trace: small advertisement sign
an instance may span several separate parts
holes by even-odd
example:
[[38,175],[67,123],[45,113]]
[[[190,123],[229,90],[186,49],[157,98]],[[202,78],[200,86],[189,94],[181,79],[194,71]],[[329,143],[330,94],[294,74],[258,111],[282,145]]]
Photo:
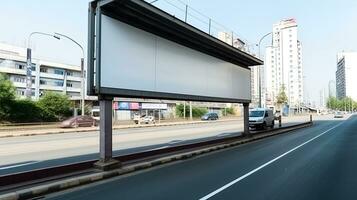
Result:
[[141,109],[160,110],[158,109],[162,110],[166,110],[167,108],[167,104],[159,103],[160,104],[156,103],[142,103],[141,108]]
[[119,110],[129,110],[130,109],[129,104],[128,102],[119,102]]

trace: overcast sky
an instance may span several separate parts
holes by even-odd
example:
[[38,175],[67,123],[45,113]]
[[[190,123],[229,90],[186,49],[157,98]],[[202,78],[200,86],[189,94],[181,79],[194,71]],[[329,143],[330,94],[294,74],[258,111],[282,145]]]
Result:
[[[235,32],[252,44],[256,43],[262,35],[272,31],[272,24],[286,18],[296,18],[298,25],[298,36],[303,44],[303,65],[306,82],[305,88],[310,98],[317,103],[319,102],[319,93],[322,88],[327,90],[328,80],[335,79],[336,61],[336,54],[341,51],[357,51],[357,28],[356,24],[357,18],[357,0],[314,0],[271,0],[267,1],[257,0],[244,1],[240,0],[182,0],[188,2],[190,6]],[[29,32],[40,31],[51,33],[60,32],[72,37],[86,47],[87,33],[87,14],[88,0],[62,0],[58,1],[46,0],[14,0],[10,1],[2,1],[0,11],[0,41],[11,44],[25,46]],[[79,65],[81,53],[79,49],[70,42],[65,40],[61,41],[41,36],[32,37],[32,46],[35,50],[37,56],[55,61]],[[178,0],[159,0],[155,4],[168,10],[178,16],[182,15],[181,4]],[[269,45],[270,40],[266,39],[263,45]],[[174,7],[166,2],[171,2],[180,8]],[[202,26],[206,25],[201,21]],[[191,17],[192,21],[196,20]]]

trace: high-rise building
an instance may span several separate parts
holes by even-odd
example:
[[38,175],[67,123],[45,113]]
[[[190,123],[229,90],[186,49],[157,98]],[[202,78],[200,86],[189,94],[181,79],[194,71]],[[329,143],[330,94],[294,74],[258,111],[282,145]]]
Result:
[[357,80],[355,76],[356,76],[357,72],[357,52],[342,52],[344,53],[339,53],[337,56],[337,60],[336,81],[336,90],[337,98],[340,99],[347,97],[351,97],[353,100],[357,101],[357,89],[355,88],[357,85]]
[[278,23],[273,25],[272,38],[272,45],[266,48],[264,75],[264,86],[263,88],[266,100],[266,107],[275,106],[277,96],[283,88],[285,88],[285,92],[288,98],[288,103],[291,109],[297,108],[304,102],[303,95],[303,78],[302,55],[302,45],[298,38],[297,24],[295,19],[289,19],[287,20],[283,20]]

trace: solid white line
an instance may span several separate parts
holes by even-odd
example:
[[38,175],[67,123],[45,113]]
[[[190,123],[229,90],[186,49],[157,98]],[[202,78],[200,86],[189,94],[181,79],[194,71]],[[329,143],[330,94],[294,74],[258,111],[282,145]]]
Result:
[[152,149],[148,149],[151,150],[157,150],[167,148],[171,146],[163,146],[161,147],[154,148]]
[[33,164],[41,162],[39,161],[34,161],[32,162],[24,163],[22,164],[12,165],[4,167],[0,167],[0,170],[2,170],[14,168],[24,166]]
[[263,168],[267,166],[281,158],[294,151],[312,141],[327,133],[337,127],[344,123],[345,122],[342,122],[331,128],[316,136],[288,151],[275,158],[256,168],[242,176],[234,180],[218,189],[199,199],[200,200],[206,200],[217,194],[231,186],[249,176]]

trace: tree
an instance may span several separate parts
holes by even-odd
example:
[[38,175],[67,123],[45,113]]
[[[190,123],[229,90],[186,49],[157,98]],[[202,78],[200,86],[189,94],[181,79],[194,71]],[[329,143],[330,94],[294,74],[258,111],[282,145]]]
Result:
[[[201,117],[209,111],[205,108],[200,107],[192,106],[192,116],[195,117]],[[180,105],[176,105],[176,115],[180,117],[181,117],[185,116],[183,115],[184,111],[183,112],[184,108],[184,105],[182,104],[178,104]],[[186,117],[189,116],[189,108],[187,105],[185,110],[186,114]]]
[[281,86],[280,91],[277,97],[276,98],[276,104],[279,106],[283,105],[283,104],[287,103],[288,99],[288,98],[285,92],[285,87],[283,84],[282,87]]
[[61,120],[71,115],[72,111],[72,103],[66,95],[52,92],[47,92],[38,100],[37,105],[41,108],[42,112],[42,118],[46,121],[52,121]]
[[0,121],[5,120],[7,120],[11,112],[10,113],[11,108],[11,104],[15,101],[15,88],[12,83],[5,74],[0,73]]
[[336,110],[356,110],[357,108],[357,102],[353,101],[353,99],[349,97],[346,97],[342,99],[338,99],[335,97],[329,97],[327,101],[327,106],[329,109]]

